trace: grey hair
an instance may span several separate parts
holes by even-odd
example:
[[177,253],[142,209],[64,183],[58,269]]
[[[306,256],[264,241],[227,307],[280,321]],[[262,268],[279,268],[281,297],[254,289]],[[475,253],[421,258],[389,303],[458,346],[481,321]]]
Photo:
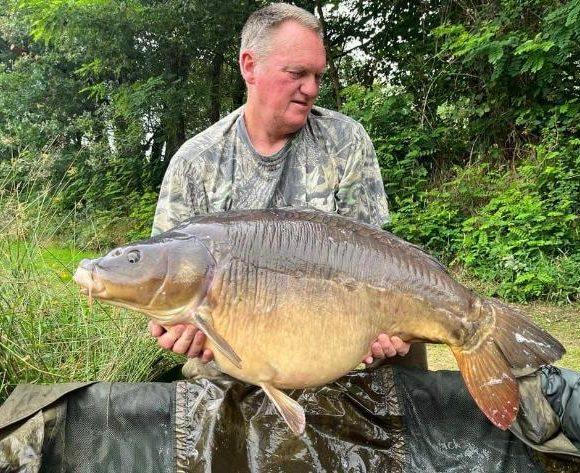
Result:
[[252,13],[246,22],[242,30],[240,52],[244,50],[252,50],[256,53],[258,57],[263,57],[269,52],[270,42],[270,35],[278,26],[287,21],[293,21],[308,29],[313,31],[318,34],[321,39],[323,38],[322,27],[318,19],[311,13],[297,6],[285,3],[273,3]]

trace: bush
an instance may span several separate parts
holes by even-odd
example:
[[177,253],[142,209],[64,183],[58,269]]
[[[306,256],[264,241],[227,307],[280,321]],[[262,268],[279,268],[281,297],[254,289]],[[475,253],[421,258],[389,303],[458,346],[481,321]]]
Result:
[[408,198],[402,201],[397,211],[392,214],[391,230],[407,239],[423,246],[446,263],[451,263],[460,249],[463,239],[462,224],[468,218],[476,214],[480,207],[487,204],[494,194],[497,186],[499,171],[493,168],[487,163],[476,163],[465,168],[457,166],[453,167],[448,178],[430,189],[420,192],[416,197]]
[[420,129],[413,107],[413,97],[398,88],[377,84],[369,90],[359,85],[348,86],[343,92],[345,100],[342,112],[356,119],[363,125],[373,141],[379,162],[386,191],[392,208],[396,209],[405,200],[414,197],[427,186],[428,168],[425,160],[435,152],[433,136],[425,130]]
[[474,216],[463,222],[464,239],[458,253],[457,259],[473,270],[476,275],[485,280],[496,282],[498,295],[512,299],[521,300],[544,297],[554,299],[578,299],[578,277],[580,256],[578,246],[577,210],[579,185],[576,173],[580,166],[580,140],[570,140],[565,146],[561,146],[556,150],[548,148],[545,144],[535,147],[536,157],[531,157],[519,166],[514,179],[505,178],[503,182],[506,187]]

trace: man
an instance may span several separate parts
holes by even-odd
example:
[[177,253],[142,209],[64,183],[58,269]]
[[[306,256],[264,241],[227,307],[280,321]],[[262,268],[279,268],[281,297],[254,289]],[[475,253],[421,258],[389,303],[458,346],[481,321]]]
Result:
[[[282,3],[270,5],[254,13],[244,26],[239,60],[241,72],[247,86],[247,103],[184,144],[172,159],[164,179],[155,216],[153,234],[167,230],[193,215],[234,209],[308,205],[322,210],[339,213],[379,226],[388,219],[388,209],[379,168],[371,141],[361,125],[341,114],[313,106],[319,92],[320,82],[326,66],[326,58],[320,23],[312,14],[298,7]],[[166,329],[151,322],[150,329],[161,347],[192,357],[199,356],[204,363],[210,361],[213,355],[209,349],[201,351],[206,337],[194,326],[179,325]],[[370,364],[373,359],[406,355],[410,346],[399,338],[381,334],[371,346],[363,361]],[[418,344],[410,362],[426,368],[425,348]]]

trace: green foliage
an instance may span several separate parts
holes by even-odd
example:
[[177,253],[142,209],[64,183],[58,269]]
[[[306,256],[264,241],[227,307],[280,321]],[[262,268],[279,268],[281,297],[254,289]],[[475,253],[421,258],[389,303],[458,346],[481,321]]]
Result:
[[423,245],[444,261],[448,260],[454,255],[458,248],[458,243],[461,237],[460,228],[461,216],[458,210],[453,204],[450,193],[438,192],[437,199],[433,199],[433,193],[425,192],[420,194],[416,200],[412,198],[403,201],[399,210],[392,214],[391,231],[409,240]]
[[536,147],[537,157],[524,162],[517,168],[517,177],[504,183],[505,187],[476,215],[463,222],[464,240],[458,254],[458,259],[474,270],[479,277],[497,282],[497,294],[509,298],[523,300],[531,298],[546,297],[557,299],[579,297],[580,254],[577,221],[580,184],[577,173],[580,166],[580,140],[570,140],[569,144],[558,151],[551,151],[542,146]]
[[[73,272],[82,258],[97,256],[80,241],[89,239],[89,232],[93,231],[92,240],[99,238],[100,229],[81,213],[63,212],[51,197],[66,190],[66,182],[53,189],[42,180],[42,173],[31,171],[29,176],[34,181],[30,187],[11,187],[15,181],[6,168],[0,179],[0,328],[0,403],[4,400],[15,386],[22,383],[48,383],[89,380],[100,380],[136,382],[154,379],[176,363],[178,358],[160,349],[147,331],[145,318],[125,310],[101,306],[97,301],[92,307],[71,280]],[[143,207],[149,205],[150,197],[142,197]],[[56,246],[66,238],[71,246]]]
[[[392,229],[401,235],[425,246],[448,263],[464,265],[474,276],[490,282],[494,293],[513,300],[548,298],[563,300],[578,299],[578,172],[579,168],[577,134],[580,114],[576,87],[580,77],[577,65],[580,54],[579,2],[506,2],[486,4],[464,11],[460,8],[450,11],[447,19],[430,32],[436,42],[427,93],[412,100],[423,107],[413,109],[424,116],[422,123],[433,138],[435,168],[429,167],[428,183],[394,206]],[[410,91],[417,78],[409,77]]]
[[427,184],[428,171],[426,159],[434,153],[433,145],[434,137],[427,131],[421,129],[414,113],[412,97],[398,88],[376,85],[368,90],[359,85],[353,85],[343,89],[344,101],[342,112],[361,122],[373,140],[388,195],[395,208],[403,201],[424,189]]
[[474,276],[491,283],[492,294],[519,301],[540,298],[563,300],[576,300],[579,295],[580,254],[577,218],[580,199],[580,182],[577,175],[580,164],[580,140],[571,139],[564,145],[560,144],[556,150],[550,147],[550,136],[540,144],[530,148],[531,153],[511,172],[499,171],[482,162],[464,169],[455,168],[453,177],[442,184],[420,193],[417,198],[408,198],[393,216],[391,225],[394,232],[410,240],[421,244],[447,262],[464,265]]
[[416,196],[405,200],[397,211],[392,214],[391,230],[411,241],[421,244],[439,257],[445,262],[451,262],[461,248],[463,237],[462,225],[464,221],[478,212],[480,208],[486,204],[499,189],[498,180],[500,173],[488,164],[481,162],[465,168],[456,165],[451,171],[449,178],[440,184],[421,192]]
[[[124,310],[96,305],[88,308],[86,298],[78,293],[71,281],[72,272],[82,257],[91,257],[90,253],[54,247],[45,242],[55,230],[40,219],[25,240],[16,242],[3,233],[0,237],[0,363],[3,372],[0,381],[0,402],[6,399],[15,386],[22,383],[49,383],[90,380],[139,382],[153,379],[176,362],[176,358],[163,353],[146,331],[146,319]],[[7,203],[0,199],[0,208]],[[29,207],[29,217],[33,210]]]
[[53,159],[44,161],[46,178],[54,184],[66,178],[68,185],[53,197],[64,211],[83,212],[88,219],[103,224],[103,235],[109,234],[108,229],[119,232],[115,240],[142,232],[131,228],[133,206],[140,207],[144,194],[157,191],[170,158],[187,138],[210,124],[219,114],[232,109],[241,102],[243,84],[238,79],[236,37],[246,16],[255,5],[226,2],[217,6],[204,0],[192,2],[171,1],[167,2],[59,0],[0,0],[0,162],[20,185],[28,185],[27,170],[36,165],[35,158],[49,148]]
[[137,198],[137,196],[131,200],[137,202],[132,208],[129,216],[131,220],[131,229],[128,233],[128,240],[137,240],[146,239],[150,236],[157,202],[158,194],[152,191],[148,191]]
[[[472,109],[480,114],[477,120],[472,120],[471,126],[480,146],[487,146],[491,143],[512,145],[504,148],[504,153],[517,153],[520,143],[525,142],[527,137],[522,131],[538,136],[541,132],[542,121],[535,120],[538,114],[552,115],[555,107],[559,107],[578,94],[573,91],[580,77],[577,63],[580,53],[580,22],[578,15],[580,4],[577,0],[561,4],[557,2],[519,2],[507,0],[502,2],[499,10],[482,8],[474,15],[470,15],[474,20],[460,24],[445,24],[433,29],[433,36],[443,42],[437,55],[443,62],[443,69],[453,69],[452,74],[442,74],[442,85],[450,83],[444,77],[453,78],[454,93],[470,97]],[[525,119],[528,109],[534,109],[529,121]]]

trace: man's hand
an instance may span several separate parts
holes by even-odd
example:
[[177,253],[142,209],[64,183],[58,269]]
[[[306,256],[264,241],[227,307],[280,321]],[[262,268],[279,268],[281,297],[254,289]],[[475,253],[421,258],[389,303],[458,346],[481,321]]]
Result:
[[167,329],[160,325],[150,321],[149,326],[150,333],[156,338],[158,343],[162,348],[173,351],[174,353],[183,354],[190,358],[199,357],[203,363],[207,363],[213,359],[213,352],[209,349],[202,349],[206,339],[205,334],[194,325],[190,324],[179,324],[171,326]]
[[[189,324],[177,324],[166,329],[160,325],[150,321],[149,326],[150,333],[156,338],[158,343],[162,348],[167,349],[179,354],[185,354],[189,357],[200,357],[202,362],[207,363],[213,359],[213,354],[211,350],[202,348],[206,337],[195,325]],[[370,364],[376,359],[383,359],[387,357],[404,356],[409,352],[410,344],[402,341],[399,337],[389,337],[385,334],[380,334],[377,339],[372,343],[369,351],[365,356],[363,360],[364,364]]]
[[390,337],[385,334],[380,334],[377,339],[372,343],[369,351],[363,359],[364,364],[369,364],[373,363],[374,359],[383,359],[386,357],[393,357],[397,355],[401,356],[405,356],[408,352],[410,348],[410,344],[405,342],[400,338],[396,336]]

